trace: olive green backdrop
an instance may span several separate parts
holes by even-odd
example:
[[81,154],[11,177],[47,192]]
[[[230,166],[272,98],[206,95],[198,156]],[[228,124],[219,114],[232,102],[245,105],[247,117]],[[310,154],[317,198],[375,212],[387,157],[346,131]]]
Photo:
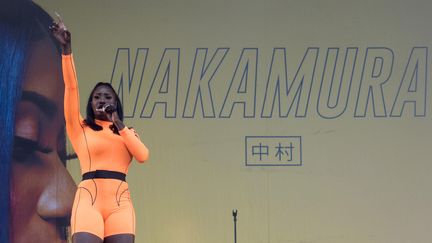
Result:
[[[82,101],[84,105],[93,85],[99,81],[111,81],[121,94],[127,117],[124,123],[135,128],[151,151],[150,160],[145,164],[132,163],[128,177],[137,218],[137,243],[211,243],[234,242],[232,209],[238,209],[237,243],[337,243],[430,242],[430,228],[432,221],[431,164],[430,151],[432,128],[429,88],[430,68],[429,53],[432,37],[430,29],[432,2],[424,0],[404,1],[377,0],[355,1],[330,0],[322,1],[237,0],[233,1],[188,0],[100,1],[59,1],[37,0],[54,17],[54,11],[60,13],[73,35],[73,45]],[[80,176],[78,161],[69,161],[68,168],[77,181]]]

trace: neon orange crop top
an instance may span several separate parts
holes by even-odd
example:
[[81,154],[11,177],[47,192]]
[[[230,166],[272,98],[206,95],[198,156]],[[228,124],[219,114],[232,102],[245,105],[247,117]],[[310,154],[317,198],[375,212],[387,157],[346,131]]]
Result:
[[62,55],[62,64],[65,89],[64,107],[67,133],[80,162],[82,174],[90,171],[99,170],[108,170],[121,172],[127,174],[128,168],[133,156],[139,163],[148,160],[149,152],[146,146],[142,143],[133,130],[126,127],[119,132],[120,136],[112,132],[109,127],[113,123],[106,121],[96,120],[97,124],[104,128],[100,131],[95,131],[85,125],[84,120],[80,113],[78,85],[74,63],[72,55]]

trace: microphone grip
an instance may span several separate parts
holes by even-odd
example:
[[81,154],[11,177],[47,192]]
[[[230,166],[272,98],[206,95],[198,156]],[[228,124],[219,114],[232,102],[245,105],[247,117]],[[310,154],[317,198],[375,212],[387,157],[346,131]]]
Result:
[[111,114],[116,111],[116,109],[113,105],[109,104],[111,105],[108,105],[104,107],[104,111],[109,114]]

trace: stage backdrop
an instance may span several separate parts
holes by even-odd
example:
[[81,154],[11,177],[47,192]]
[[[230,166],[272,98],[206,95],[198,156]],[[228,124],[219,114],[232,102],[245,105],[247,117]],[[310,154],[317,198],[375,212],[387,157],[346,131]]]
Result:
[[[234,242],[233,208],[238,210],[237,243],[276,243],[303,242],[336,243],[431,242],[430,229],[432,222],[432,165],[430,156],[432,136],[429,51],[432,41],[432,2],[427,0],[400,1],[382,0],[355,1],[351,0],[303,1],[260,0],[212,1],[208,0],[64,1],[36,0],[51,14],[60,13],[71,32],[81,94],[82,110],[91,89],[99,81],[111,82],[119,92],[123,102],[127,125],[135,128],[151,151],[150,160],[145,164],[132,163],[128,177],[137,218],[137,243],[211,243]],[[75,179],[79,181],[78,161],[74,160],[67,164]]]

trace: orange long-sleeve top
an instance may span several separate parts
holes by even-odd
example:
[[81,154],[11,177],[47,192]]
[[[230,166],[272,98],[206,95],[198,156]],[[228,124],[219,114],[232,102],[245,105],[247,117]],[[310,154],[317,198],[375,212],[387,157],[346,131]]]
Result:
[[127,174],[128,169],[133,157],[139,162],[143,162],[147,160],[149,155],[149,150],[140,140],[133,130],[126,127],[119,131],[120,136],[113,133],[109,126],[114,123],[108,121],[96,120],[97,124],[104,128],[99,131],[95,131],[85,124],[80,112],[78,83],[72,54],[62,56],[62,63],[63,75],[65,86],[64,111],[65,111],[66,129],[69,138],[80,162],[81,172],[83,174],[90,171],[99,170],[108,170],[121,172]]

